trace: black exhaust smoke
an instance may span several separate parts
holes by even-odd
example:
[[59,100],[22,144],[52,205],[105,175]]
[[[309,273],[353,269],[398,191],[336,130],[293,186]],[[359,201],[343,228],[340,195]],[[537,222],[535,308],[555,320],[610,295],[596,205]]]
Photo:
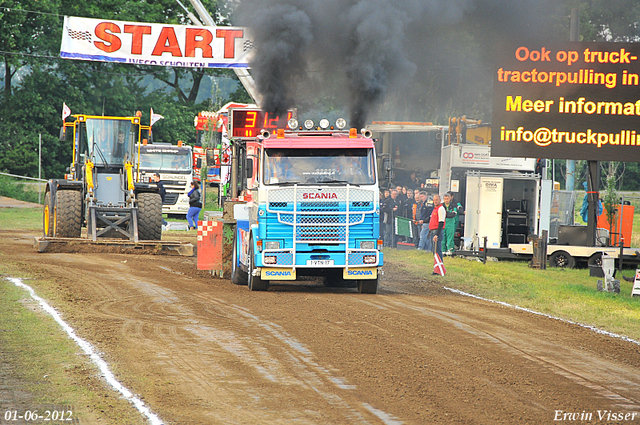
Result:
[[[282,116],[288,108],[295,107],[312,96],[335,98],[348,109],[351,127],[362,128],[371,114],[381,107],[389,91],[410,93],[401,101],[427,103],[432,95],[431,87],[438,84],[445,95],[452,96],[459,84],[454,69],[487,68],[487,63],[473,64],[471,58],[463,63],[451,63],[448,53],[459,46],[443,45],[443,33],[458,25],[473,28],[483,27],[480,32],[492,35],[479,47],[490,53],[493,47],[488,41],[500,39],[507,40],[516,35],[529,37],[546,29],[537,22],[547,0],[241,0],[237,10],[238,24],[250,28],[256,49],[251,65],[251,72],[263,98],[261,107],[267,111]],[[430,91],[415,95],[413,85]],[[483,76],[491,84],[490,71]]]

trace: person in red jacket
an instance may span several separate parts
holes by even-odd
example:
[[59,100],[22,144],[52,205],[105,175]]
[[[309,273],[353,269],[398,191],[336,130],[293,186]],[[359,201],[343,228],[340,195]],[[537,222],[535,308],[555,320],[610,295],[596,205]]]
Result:
[[433,241],[434,252],[438,254],[442,260],[442,237],[446,216],[446,211],[439,195],[434,195],[433,200],[434,204],[434,208],[430,218],[429,225],[430,236]]

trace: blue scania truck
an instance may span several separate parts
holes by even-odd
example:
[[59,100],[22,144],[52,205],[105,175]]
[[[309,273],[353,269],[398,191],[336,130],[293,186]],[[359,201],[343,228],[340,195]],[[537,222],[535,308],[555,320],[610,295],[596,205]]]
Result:
[[360,293],[376,294],[383,258],[380,230],[380,210],[375,147],[369,130],[344,129],[346,122],[340,118],[333,127],[326,119],[317,124],[307,121],[303,127],[293,118],[288,120],[288,130],[279,127],[260,110],[231,110],[230,131],[241,163],[240,184],[246,204],[235,205],[234,216],[237,223],[234,233],[231,280],[237,284],[247,284],[251,291],[263,291],[268,289],[270,281],[294,281],[306,276],[320,276],[326,286],[345,287],[356,287]]

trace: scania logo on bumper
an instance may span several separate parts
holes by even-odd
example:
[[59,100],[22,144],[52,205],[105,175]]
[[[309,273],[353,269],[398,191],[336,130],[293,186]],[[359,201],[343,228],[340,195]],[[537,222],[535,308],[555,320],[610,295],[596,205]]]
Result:
[[377,270],[376,266],[371,268],[357,268],[343,269],[343,279],[373,279],[377,278]]
[[326,192],[318,192],[316,193],[303,193],[303,199],[336,199],[338,198],[336,193]]
[[270,277],[279,276],[285,276],[289,277],[293,274],[292,273],[291,271],[267,271],[265,272],[266,276],[272,276]]
[[293,269],[271,268],[261,268],[261,278],[267,280],[296,280],[296,273]]
[[349,275],[360,276],[365,275],[372,276],[373,274],[374,273],[370,270],[348,270],[347,273]]

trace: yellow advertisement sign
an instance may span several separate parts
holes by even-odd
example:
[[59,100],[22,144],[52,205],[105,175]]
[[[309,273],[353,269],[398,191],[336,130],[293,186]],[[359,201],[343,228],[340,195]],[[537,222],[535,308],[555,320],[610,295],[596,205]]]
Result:
[[286,268],[288,269],[282,268],[261,268],[261,278],[265,280],[296,280],[296,272],[294,269]]
[[373,267],[369,268],[355,268],[343,269],[343,279],[373,279],[377,278],[377,267]]

